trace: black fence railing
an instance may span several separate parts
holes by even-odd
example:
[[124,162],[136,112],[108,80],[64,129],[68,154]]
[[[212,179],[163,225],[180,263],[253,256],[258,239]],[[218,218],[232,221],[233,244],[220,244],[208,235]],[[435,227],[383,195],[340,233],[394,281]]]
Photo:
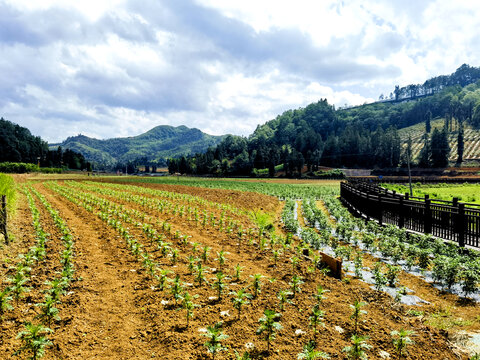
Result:
[[348,182],[341,182],[341,200],[350,210],[369,219],[375,219],[381,224],[392,224],[413,231],[432,235],[447,240],[456,242],[462,247],[468,246],[480,248],[480,206],[476,204],[467,204],[458,202],[455,198],[451,201],[431,200],[426,194],[425,198],[411,197],[406,194],[399,194],[369,183],[359,182],[354,183]]

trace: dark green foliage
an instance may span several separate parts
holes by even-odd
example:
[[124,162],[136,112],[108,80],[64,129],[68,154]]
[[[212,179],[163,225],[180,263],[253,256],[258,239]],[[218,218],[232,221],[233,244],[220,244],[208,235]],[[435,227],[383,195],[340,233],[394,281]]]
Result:
[[32,135],[29,130],[11,122],[0,118],[0,162],[14,162],[37,163],[37,157],[44,157],[48,152],[48,144],[40,138]]
[[[66,167],[72,169],[86,169],[90,166],[85,160],[82,154],[76,152],[68,149],[64,151],[60,148],[49,150],[48,144],[38,136],[33,136],[28,129],[20,126],[4,119],[0,117],[0,172],[18,173],[35,172],[39,172],[38,163],[43,168],[59,168]],[[59,169],[44,170],[42,168],[41,172],[59,172]]]
[[425,150],[419,160],[421,167],[445,167],[445,154],[448,154],[448,145],[432,134],[432,143],[428,135],[432,127],[429,121],[441,117],[447,117],[449,126],[441,136],[446,137],[446,131],[453,131],[452,126],[464,120],[469,122],[473,125],[480,124],[480,98],[476,91],[480,83],[474,84],[480,77],[480,69],[463,64],[454,74],[430,79],[423,84],[412,84],[402,88],[397,86],[395,92],[395,100],[392,92],[390,100],[337,110],[324,99],[300,109],[289,110],[257,128],[253,134],[246,138],[235,136],[227,136],[215,149],[210,149],[207,153],[174,160],[175,168],[182,162],[186,172],[201,174],[259,176],[274,176],[277,166],[282,166],[285,176],[299,176],[302,168],[306,165],[308,174],[315,174],[319,166],[342,167],[363,167],[396,168],[400,163],[401,142],[397,130],[426,121]]
[[448,156],[450,151],[447,134],[446,130],[438,131],[440,130],[436,129],[432,133],[430,145],[431,151],[431,165],[436,168],[437,167],[446,167],[448,164]]

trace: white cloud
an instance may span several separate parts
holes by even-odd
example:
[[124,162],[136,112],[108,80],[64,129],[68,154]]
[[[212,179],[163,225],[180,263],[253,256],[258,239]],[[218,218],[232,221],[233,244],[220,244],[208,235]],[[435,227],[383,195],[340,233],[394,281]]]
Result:
[[165,124],[195,127],[212,134],[230,133],[248,135],[260,124],[291,108],[303,107],[324,97],[337,106],[354,105],[372,101],[381,93],[389,94],[396,84],[420,83],[433,76],[452,73],[460,64],[480,65],[478,28],[480,24],[480,3],[469,1],[377,1],[369,0],[335,1],[298,0],[294,2],[279,0],[196,0],[141,0],[82,1],[70,0],[0,0],[0,10],[4,16],[0,20],[0,46],[2,53],[0,60],[0,116],[27,127],[48,140],[55,141],[80,133],[101,138],[139,134],[157,125]]

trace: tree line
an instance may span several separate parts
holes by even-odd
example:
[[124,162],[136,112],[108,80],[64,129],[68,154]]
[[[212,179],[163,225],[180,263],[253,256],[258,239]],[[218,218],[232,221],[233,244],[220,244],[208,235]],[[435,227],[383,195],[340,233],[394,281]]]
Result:
[[43,140],[38,136],[33,136],[27,128],[18,125],[3,118],[0,118],[0,163],[14,163],[39,164],[41,167],[77,169],[81,170],[85,169],[91,171],[91,165],[82,154],[69,149],[64,150],[60,147],[54,150],[50,150],[47,142]]
[[[323,99],[306,107],[287,111],[257,128],[251,136],[245,137],[229,135],[218,146],[209,148],[206,152],[172,159],[167,162],[170,173],[184,173],[200,175],[243,176],[257,175],[262,168],[264,173],[272,176],[280,170],[286,176],[298,176],[303,169],[314,174],[321,166],[341,168],[395,168],[407,165],[409,147],[404,147],[397,130],[420,123],[425,123],[424,145],[419,158],[410,159],[412,166],[427,167],[444,167],[448,165],[449,146],[448,135],[453,133],[458,136],[458,163],[463,162],[463,129],[466,123],[480,129],[480,69],[463,64],[452,76],[434,78],[427,81],[421,93],[431,88],[431,96],[400,102],[379,102],[358,107],[338,110]],[[444,129],[431,131],[430,120],[443,117],[445,124]]]

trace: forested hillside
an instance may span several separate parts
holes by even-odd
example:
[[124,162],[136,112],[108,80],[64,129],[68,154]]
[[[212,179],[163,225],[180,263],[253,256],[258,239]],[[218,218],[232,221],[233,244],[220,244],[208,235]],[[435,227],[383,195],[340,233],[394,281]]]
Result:
[[116,138],[100,140],[81,135],[70,137],[60,144],[51,144],[52,148],[60,145],[65,148],[71,149],[80,152],[90,161],[94,162],[97,167],[106,167],[110,168],[115,166],[124,167],[126,163],[142,165],[165,166],[167,158],[203,152],[210,146],[215,146],[224,138],[220,136],[214,136],[206,134],[197,129],[192,129],[185,126],[174,127],[165,125],[163,126],[158,126],[143,134],[134,137]]
[[83,155],[71,150],[64,150],[58,147],[50,150],[48,144],[38,136],[33,136],[27,128],[18,125],[2,118],[0,120],[0,163],[8,162],[38,164],[39,162],[42,167],[48,167],[76,169],[89,169],[90,165],[85,159]]
[[[319,166],[342,167],[395,168],[406,162],[406,147],[401,145],[407,140],[401,140],[398,130],[417,124],[442,118],[445,126],[435,131],[428,129],[423,136],[423,144],[427,144],[424,155],[417,152],[417,158],[412,158],[413,162],[423,167],[447,166],[450,150],[447,139],[464,135],[463,130],[464,126],[475,129],[480,127],[480,69],[463,64],[456,72],[448,76],[440,76],[426,81],[424,85],[415,85],[417,90],[408,93],[403,90],[390,101],[382,101],[352,108],[336,109],[323,99],[306,107],[287,111],[256,129],[252,135],[247,138],[228,135],[216,148],[211,148],[204,154],[200,154],[187,158],[174,159],[170,161],[170,171],[176,171],[201,174],[248,175],[255,169],[269,169],[269,175],[275,174],[275,167],[282,164],[287,175],[293,175],[306,165],[313,171]],[[463,156],[454,160],[463,162]],[[412,88],[408,86],[398,90]]]

